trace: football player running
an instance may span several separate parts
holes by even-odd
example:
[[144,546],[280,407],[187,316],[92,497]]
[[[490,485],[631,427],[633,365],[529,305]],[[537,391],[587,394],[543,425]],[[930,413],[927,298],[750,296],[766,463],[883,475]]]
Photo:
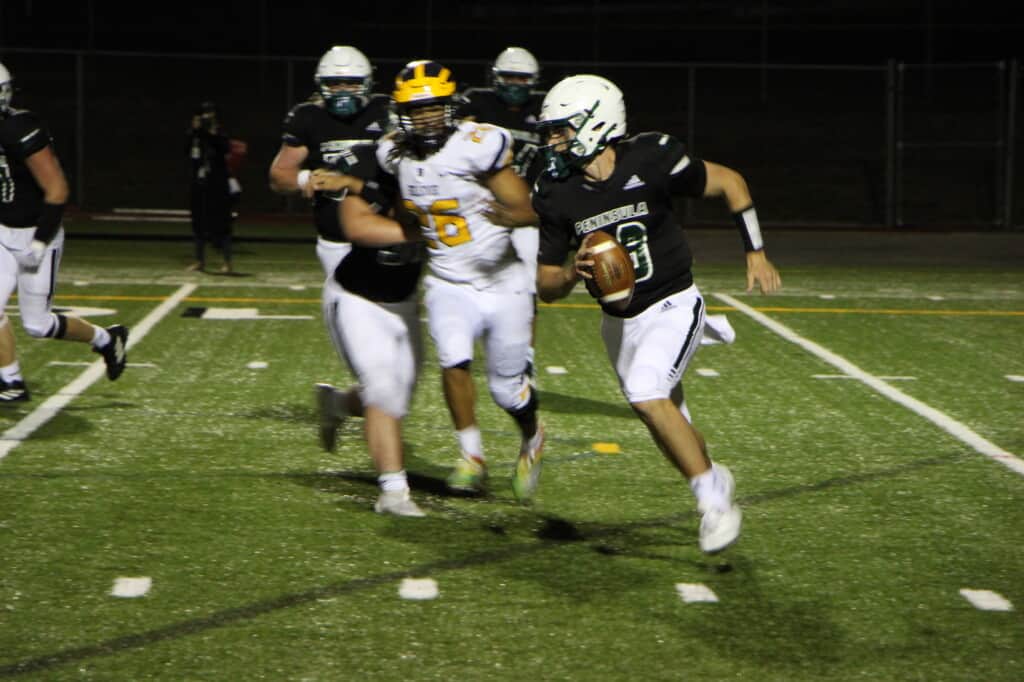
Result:
[[[342,234],[353,245],[324,285],[323,296],[325,319],[333,346],[358,380],[357,394],[363,410],[366,444],[377,470],[380,492],[374,511],[401,516],[420,517],[425,515],[411,498],[404,465],[400,425],[407,414],[418,375],[422,351],[417,292],[422,266],[422,242],[389,245],[364,239],[359,220],[347,221],[341,217]],[[354,213],[389,214],[398,195],[391,177],[378,173],[373,146],[362,146],[356,150],[360,161],[353,165],[354,180],[342,205],[358,203]],[[321,445],[332,452],[348,395],[327,384],[316,385],[321,428]],[[411,228],[412,236],[418,236],[418,224]],[[396,241],[404,241],[404,235],[396,235]]]
[[[312,200],[313,220],[318,235],[316,249],[327,283],[351,247],[339,223],[339,202],[359,169],[360,157],[356,152],[363,147],[371,147],[387,129],[389,100],[385,94],[371,94],[373,69],[365,55],[353,46],[334,46],[325,52],[319,61],[314,78],[316,89],[313,97],[294,106],[284,120],[281,146],[269,169],[270,185],[273,191],[283,194],[299,194]],[[363,411],[358,391],[354,388],[344,393],[339,403],[344,414],[361,416]],[[338,425],[332,420],[320,426],[322,431],[335,432]],[[319,400],[324,393],[318,388],[316,394]],[[325,307],[323,316],[326,322],[328,311]]]
[[[491,87],[470,88],[463,92],[457,115],[460,118],[496,125],[508,129],[513,139],[513,168],[532,187],[543,167],[537,152],[540,140],[536,126],[545,92],[535,89],[539,82],[540,68],[537,59],[525,48],[513,46],[505,49],[496,57],[491,70]],[[534,227],[526,227],[512,231],[513,246],[531,273],[535,273],[537,264],[538,230]],[[534,371],[534,349],[531,341],[530,356],[530,372]],[[531,293],[536,294],[535,277],[531,275]]]
[[700,513],[699,546],[706,553],[720,552],[739,538],[742,514],[734,499],[734,478],[725,466],[710,461],[703,436],[694,428],[682,394],[681,377],[699,344],[705,322],[705,303],[692,278],[692,254],[672,210],[671,195],[724,199],[738,226],[746,250],[748,291],[757,285],[764,294],[777,290],[782,282],[776,269],[767,258],[756,214],[745,179],[733,169],[689,156],[681,143],[671,135],[649,132],[626,138],[626,115],[622,93],[612,82],[595,75],[576,75],[560,81],[548,93],[542,107],[540,128],[548,143],[544,150],[549,165],[534,191],[533,205],[541,219],[537,294],[548,303],[568,295],[579,280],[591,278],[592,253],[580,243],[586,235],[599,229],[616,237],[630,253],[637,274],[634,295],[626,311],[603,308],[602,335],[610,361],[617,372],[623,394],[648,429],[663,455],[688,479]]
[[13,90],[11,73],[0,63],[0,402],[26,401],[30,398],[17,358],[13,328],[4,311],[12,294],[17,290],[22,326],[34,338],[51,338],[89,343],[104,358],[108,378],[113,381],[120,376],[126,365],[128,329],[121,325],[98,327],[81,318],[53,312],[51,307],[64,241],[62,218],[70,190],[45,123],[34,112],[10,107]]
[[[444,394],[454,425],[461,454],[447,482],[452,490],[475,493],[483,490],[487,474],[485,452],[475,413],[475,388],[470,370],[476,339],[483,339],[489,388],[493,400],[513,417],[521,432],[521,446],[512,488],[520,501],[533,497],[540,474],[544,432],[537,416],[537,397],[526,375],[533,309],[529,271],[513,251],[510,228],[535,225],[537,219],[530,205],[529,188],[511,166],[512,138],[507,130],[492,125],[455,121],[455,84],[448,69],[432,61],[413,61],[397,75],[392,97],[398,120],[398,131],[380,142],[377,157],[383,169],[396,177],[405,208],[417,216],[428,254],[429,274],[424,277],[428,327],[439,357]],[[346,200],[341,209],[345,220],[379,226],[380,239],[394,241],[403,233],[398,223],[368,211],[356,216]]]

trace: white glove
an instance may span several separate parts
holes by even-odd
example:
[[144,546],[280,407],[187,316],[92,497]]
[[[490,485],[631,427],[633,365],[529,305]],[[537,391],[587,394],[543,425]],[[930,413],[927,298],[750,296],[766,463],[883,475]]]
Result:
[[229,193],[233,195],[235,194],[239,194],[242,192],[242,188],[238,180],[232,176],[228,178]]
[[39,240],[33,240],[28,249],[20,251],[14,254],[17,261],[22,269],[32,272],[37,271],[43,261],[47,248],[47,244]]

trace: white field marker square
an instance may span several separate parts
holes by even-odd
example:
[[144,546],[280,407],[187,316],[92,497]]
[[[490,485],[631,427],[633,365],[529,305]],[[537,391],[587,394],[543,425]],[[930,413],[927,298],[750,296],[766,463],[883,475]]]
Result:
[[715,377],[720,376],[719,372],[713,369],[707,368],[699,368],[695,370],[699,376],[708,377]]
[[703,584],[676,583],[675,588],[681,599],[686,603],[695,603],[706,602],[715,603],[719,601],[718,597],[710,588]]
[[422,579],[406,578],[402,580],[399,589],[399,596],[404,599],[411,600],[429,600],[436,599],[439,594],[437,582],[433,579],[427,578]]
[[959,593],[976,608],[980,610],[991,611],[1012,611],[1013,607],[1011,602],[998,593],[988,590],[978,590],[965,588],[959,590]]
[[117,577],[110,594],[115,597],[130,598],[135,598],[145,596],[151,588],[153,580],[149,577]]

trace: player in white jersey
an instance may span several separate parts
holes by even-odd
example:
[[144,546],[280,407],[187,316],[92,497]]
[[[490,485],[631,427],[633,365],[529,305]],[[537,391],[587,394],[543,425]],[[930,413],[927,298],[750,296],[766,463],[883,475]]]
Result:
[[[396,78],[393,100],[400,125],[396,134],[381,140],[377,153],[381,167],[396,177],[405,208],[418,217],[428,254],[429,274],[424,278],[428,325],[441,364],[444,393],[455,426],[461,454],[447,483],[454,491],[481,492],[487,474],[481,433],[475,416],[475,389],[470,369],[476,339],[482,339],[485,349],[489,390],[494,401],[512,416],[521,430],[522,442],[513,485],[514,494],[523,501],[533,496],[539,478],[544,432],[537,418],[537,397],[528,380],[527,369],[533,313],[531,282],[534,276],[517,257],[510,236],[512,227],[536,225],[536,217],[530,205],[529,189],[511,166],[511,135],[503,128],[469,122],[455,123],[455,84],[446,68],[431,61],[410,62]],[[366,215],[366,221],[398,225],[384,217]]]

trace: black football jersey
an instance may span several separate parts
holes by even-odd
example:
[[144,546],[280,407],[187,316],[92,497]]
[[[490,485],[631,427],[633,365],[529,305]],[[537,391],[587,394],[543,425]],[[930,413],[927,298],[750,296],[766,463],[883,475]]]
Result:
[[513,168],[532,185],[543,169],[537,150],[542,143],[536,127],[545,93],[540,91],[532,91],[528,100],[521,107],[511,107],[502,100],[493,88],[471,88],[463,92],[457,114],[461,118],[473,117],[478,122],[496,125],[508,129],[513,136]]
[[[335,280],[346,290],[369,300],[380,302],[398,302],[406,299],[415,292],[423,266],[424,251],[422,243],[409,243],[383,248],[373,248],[352,244],[352,250],[342,259],[334,273]],[[398,200],[398,189],[395,177],[380,170],[376,158],[376,144],[358,146],[353,152],[358,157],[349,172],[362,179],[377,182],[386,201],[377,211],[386,215]]]
[[659,133],[644,133],[617,143],[615,169],[607,180],[599,182],[588,181],[580,171],[561,181],[544,174],[535,186],[533,204],[541,222],[538,262],[544,265],[564,265],[570,252],[575,252],[586,233],[600,230],[615,236],[631,255],[636,275],[636,287],[629,307],[621,313],[604,307],[606,314],[631,318],[665,297],[692,285],[692,255],[682,229],[674,217],[672,196],[701,197],[706,186],[706,171],[703,161],[688,156],[681,142],[672,136]]
[[6,114],[0,115],[0,224],[10,227],[28,227],[36,225],[43,202],[44,192],[32,175],[26,163],[29,157],[52,144],[52,139],[44,123],[32,112],[25,110],[11,110]]
[[[309,169],[327,168],[354,175],[354,165],[358,160],[352,149],[364,145],[371,145],[387,130],[389,97],[379,94],[371,96],[366,107],[351,118],[343,119],[330,114],[319,101],[306,101],[294,107],[285,118],[282,139],[285,145],[308,148],[308,155],[302,167]],[[344,241],[338,222],[338,197],[332,197],[318,192],[314,198],[314,222],[319,235],[331,241]]]

